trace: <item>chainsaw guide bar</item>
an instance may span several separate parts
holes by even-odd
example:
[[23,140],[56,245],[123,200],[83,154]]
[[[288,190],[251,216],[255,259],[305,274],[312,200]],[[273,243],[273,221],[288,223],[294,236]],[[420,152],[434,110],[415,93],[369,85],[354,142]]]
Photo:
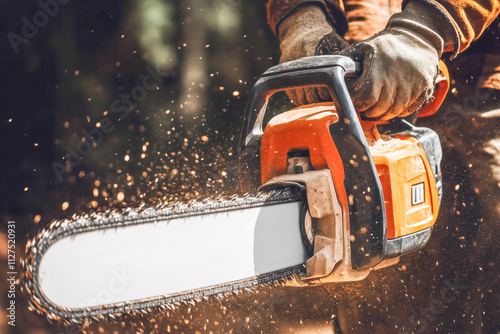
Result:
[[135,300],[98,307],[78,308],[67,308],[58,306],[50,301],[40,287],[40,261],[48,249],[57,242],[64,238],[74,238],[84,233],[102,230],[110,230],[149,223],[162,224],[169,224],[169,221],[180,218],[230,212],[236,210],[265,207],[269,206],[304,201],[304,192],[290,187],[284,189],[271,191],[267,193],[249,194],[199,202],[194,201],[184,204],[177,203],[162,207],[132,210],[128,210],[122,213],[111,212],[104,215],[96,214],[68,219],[55,221],[27,243],[27,258],[23,261],[24,273],[23,287],[29,295],[29,304],[39,313],[45,315],[48,319],[65,322],[74,322],[78,323],[89,317],[99,321],[110,315],[114,316],[124,313],[129,313],[150,311],[155,308],[166,309],[171,309],[184,303],[189,304],[212,296],[221,297],[265,284],[271,285],[283,283],[291,279],[296,275],[302,275],[306,272],[304,265],[298,265],[276,271],[239,280],[193,290],[150,298]]

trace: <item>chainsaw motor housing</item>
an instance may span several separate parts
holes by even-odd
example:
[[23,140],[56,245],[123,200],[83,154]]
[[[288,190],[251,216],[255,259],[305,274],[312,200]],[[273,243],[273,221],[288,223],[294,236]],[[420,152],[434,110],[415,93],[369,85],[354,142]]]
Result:
[[[359,64],[344,56],[315,56],[281,64],[269,69],[254,86],[247,109],[239,149],[239,168],[243,191],[254,192],[260,187],[295,184],[306,188],[310,214],[316,224],[312,240],[314,252],[307,262],[308,279],[319,283],[363,279],[371,269],[394,263],[393,259],[424,246],[428,241],[438,213],[441,193],[440,162],[442,154],[439,138],[435,132],[426,128],[418,128],[405,121],[397,121],[382,128],[382,136],[390,136],[391,140],[379,139],[370,145],[344,83],[344,77],[359,75],[361,69]],[[263,128],[263,120],[269,98],[275,93],[289,88],[327,86],[334,102],[313,104],[296,108],[275,117]],[[310,202],[333,201],[335,205],[314,211]],[[332,180],[332,186],[323,191],[317,185],[326,182],[320,171],[326,172]]]

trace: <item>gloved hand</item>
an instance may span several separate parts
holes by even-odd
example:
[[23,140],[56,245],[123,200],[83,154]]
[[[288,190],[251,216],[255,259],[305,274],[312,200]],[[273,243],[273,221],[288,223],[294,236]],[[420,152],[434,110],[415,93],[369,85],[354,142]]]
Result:
[[341,53],[363,63],[363,73],[359,78],[346,81],[356,110],[364,116],[372,119],[387,120],[398,116],[405,117],[419,109],[422,105],[432,97],[435,81],[439,71],[439,61],[444,49],[453,49],[457,33],[451,21],[444,10],[437,5],[422,1],[410,1],[402,13],[393,15],[384,30],[371,38],[353,45]]
[[[349,45],[342,37],[337,34],[335,30],[328,21],[322,9],[315,5],[306,5],[296,8],[280,25],[278,31],[281,53],[280,63],[297,59],[303,57],[324,54],[337,54]],[[317,88],[297,89],[286,92],[294,104],[299,105],[330,100],[330,95],[327,88]]]

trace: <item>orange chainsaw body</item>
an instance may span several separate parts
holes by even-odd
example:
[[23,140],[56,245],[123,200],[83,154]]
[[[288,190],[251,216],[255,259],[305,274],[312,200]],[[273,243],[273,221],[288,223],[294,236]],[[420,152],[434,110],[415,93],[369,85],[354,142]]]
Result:
[[[431,227],[436,221],[439,206],[438,191],[431,166],[424,150],[417,140],[410,136],[397,136],[388,141],[381,138],[375,128],[365,128],[365,134],[371,143],[370,150],[382,185],[387,219],[387,238],[392,239],[418,232]],[[329,129],[330,125],[339,121],[339,117],[332,103],[317,103],[293,109],[276,117],[267,124],[262,138],[261,153],[261,181],[263,185],[275,176],[286,174],[288,158],[296,152],[307,152],[313,169],[317,170],[330,169],[338,197],[343,209],[348,208],[349,196],[347,183],[356,188],[356,180],[350,180],[346,183],[343,163]],[[349,168],[357,168],[360,159],[366,161],[368,157],[351,156]],[[367,194],[366,201],[371,200]],[[366,123],[368,127],[373,125]],[[345,218],[348,212],[344,212]]]
[[[416,126],[406,120],[397,118],[388,122],[361,120],[353,105],[345,83],[345,77],[356,77],[362,73],[362,65],[347,57],[330,55],[307,57],[274,66],[263,74],[252,90],[243,125],[239,149],[241,189],[245,192],[277,186],[306,187],[310,215],[321,227],[319,232],[305,228],[306,220],[301,218],[302,229],[310,232],[303,244],[315,254],[308,261],[308,277],[328,277],[335,281],[342,281],[342,274],[347,270],[355,274],[380,266],[400,256],[424,247],[428,241],[438,214],[440,200],[442,196],[441,163],[442,152],[439,136],[432,129]],[[273,94],[289,90],[321,86],[328,88],[332,102],[311,104],[289,110],[274,117],[266,124],[265,120],[269,100]],[[434,102],[422,109],[419,116],[430,116],[437,110],[449,87],[446,67],[442,64],[442,74],[437,83]],[[341,215],[342,226],[333,218],[328,222],[325,217],[333,217],[330,208],[320,215],[322,202],[335,204],[335,215]],[[332,266],[341,258],[346,267],[339,270],[337,278]],[[321,187],[324,181],[318,177],[326,173],[331,175],[331,182]],[[336,237],[349,241],[340,252],[336,247],[343,242]],[[317,197],[329,193],[330,200]],[[343,229],[342,236],[340,231],[332,231],[338,227]]]

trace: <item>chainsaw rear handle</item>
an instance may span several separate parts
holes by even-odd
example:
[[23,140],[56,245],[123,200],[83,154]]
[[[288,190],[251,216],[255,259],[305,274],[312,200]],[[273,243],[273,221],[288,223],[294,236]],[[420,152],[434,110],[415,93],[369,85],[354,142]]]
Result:
[[434,115],[438,110],[444,101],[446,97],[449,90],[451,81],[449,72],[447,66],[441,59],[439,62],[440,73],[436,79],[435,87],[434,88],[433,99],[423,106],[418,112],[418,118],[428,117]]
[[[339,117],[339,121],[331,125],[329,129],[338,152],[331,152],[341,157],[343,166],[339,166],[338,173],[344,173],[345,205],[349,205],[348,209],[352,249],[362,249],[362,252],[353,252],[352,263],[353,269],[369,268],[380,262],[386,254],[387,232],[387,221],[382,186],[363,131],[345,84],[344,76],[360,76],[362,65],[345,56],[326,55],[322,56],[307,57],[277,65],[265,72],[252,89],[244,120],[239,148],[240,173],[241,187],[243,192],[254,192],[260,184],[260,149],[263,133],[263,123],[268,101],[274,93],[286,90],[314,86],[327,86]],[[353,169],[350,161],[355,156],[368,158],[359,160],[359,165]],[[354,180],[357,185],[353,188]],[[350,200],[346,200],[348,193]]]

